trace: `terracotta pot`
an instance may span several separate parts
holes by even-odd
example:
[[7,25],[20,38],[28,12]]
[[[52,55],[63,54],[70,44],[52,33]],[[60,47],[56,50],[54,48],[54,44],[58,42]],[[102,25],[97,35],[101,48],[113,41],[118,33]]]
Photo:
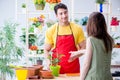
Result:
[[41,70],[39,75],[43,78],[46,79],[52,79],[53,78],[52,71],[50,70]]

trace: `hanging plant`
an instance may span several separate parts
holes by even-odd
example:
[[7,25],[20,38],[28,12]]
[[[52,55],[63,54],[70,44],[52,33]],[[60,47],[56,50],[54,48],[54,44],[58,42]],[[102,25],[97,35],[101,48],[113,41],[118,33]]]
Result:
[[35,5],[36,10],[43,10],[45,6],[46,1],[44,0],[33,0],[33,1]]
[[102,4],[106,1],[104,0],[96,0],[96,3],[101,4]]
[[96,0],[96,3],[100,4],[99,5],[99,11],[102,12],[103,12],[103,2],[104,4],[105,0]]

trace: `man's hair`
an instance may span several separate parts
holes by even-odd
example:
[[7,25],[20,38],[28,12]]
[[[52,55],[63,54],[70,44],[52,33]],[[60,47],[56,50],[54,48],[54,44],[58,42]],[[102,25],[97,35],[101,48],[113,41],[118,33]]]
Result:
[[68,10],[66,5],[62,3],[57,4],[54,8],[55,14],[57,14],[57,10],[60,8],[67,9]]

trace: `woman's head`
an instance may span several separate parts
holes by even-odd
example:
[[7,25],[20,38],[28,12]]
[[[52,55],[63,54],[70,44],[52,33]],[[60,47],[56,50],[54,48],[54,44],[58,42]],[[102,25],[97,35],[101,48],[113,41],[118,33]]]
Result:
[[113,40],[111,36],[108,34],[107,30],[107,26],[105,20],[105,19],[102,13],[98,12],[93,12],[89,17],[87,25],[87,30],[88,36],[92,36],[97,38],[103,40],[104,44],[105,47],[107,52],[110,51],[112,51],[113,44]]
[[102,34],[103,36],[106,32],[107,34],[107,28],[104,16],[102,16],[104,15],[99,12],[94,12],[91,14],[90,15],[88,20],[87,29],[88,36],[92,36],[100,38],[101,36],[102,38]]

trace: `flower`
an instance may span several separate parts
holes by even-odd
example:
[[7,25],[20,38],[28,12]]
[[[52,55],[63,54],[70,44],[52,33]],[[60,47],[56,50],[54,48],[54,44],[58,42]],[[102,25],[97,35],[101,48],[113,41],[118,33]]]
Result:
[[111,24],[111,26],[118,26],[119,24],[119,20],[118,22],[117,17],[112,17]]
[[46,0],[46,2],[51,3],[58,3],[62,1],[60,0]]
[[30,50],[34,51],[32,50],[38,50],[38,47],[36,45],[32,45],[31,47],[30,45]]
[[35,17],[28,19],[33,22],[32,25],[33,26],[37,27],[38,28],[42,29],[43,25],[44,27],[44,22],[45,16],[43,15],[38,16],[40,17]]

